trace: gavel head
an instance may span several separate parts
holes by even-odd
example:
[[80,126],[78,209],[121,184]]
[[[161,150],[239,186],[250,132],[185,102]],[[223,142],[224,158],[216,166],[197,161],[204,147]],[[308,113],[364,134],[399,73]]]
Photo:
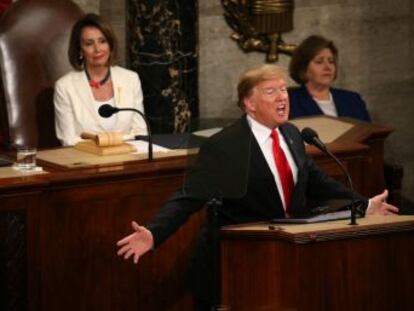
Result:
[[101,133],[96,135],[95,141],[97,145],[102,147],[107,146],[114,146],[122,144],[123,142],[122,134],[118,132],[108,132],[104,133]]

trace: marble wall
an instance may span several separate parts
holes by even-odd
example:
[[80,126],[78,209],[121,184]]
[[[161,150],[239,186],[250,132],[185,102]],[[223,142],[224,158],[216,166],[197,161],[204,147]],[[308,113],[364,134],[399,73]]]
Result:
[[[107,1],[95,0],[71,0],[80,6],[85,12],[92,12],[99,13],[100,11],[100,3],[114,2],[115,1],[111,1],[105,0]],[[124,1],[119,1],[122,2]]]
[[152,132],[157,133],[183,132],[187,131],[191,120],[198,117],[198,57],[197,50],[198,46],[197,39],[197,0],[182,0],[178,1],[162,0],[155,2],[151,0],[127,0],[127,27],[132,30],[127,33],[128,46],[127,51],[127,66],[139,74],[143,91],[145,112],[149,120]]
[[125,65],[126,61],[125,62],[126,56],[126,43],[125,45],[126,40],[125,21],[125,14],[126,6],[125,1],[111,1],[105,0],[107,1],[101,1],[100,6],[100,14],[110,21],[114,29],[116,35],[119,42],[119,50],[118,48],[119,56],[119,60],[121,65]]
[[[414,57],[414,2],[410,0],[347,0],[297,0],[294,17],[294,30],[284,35],[285,42],[296,43],[311,34],[320,34],[333,39],[340,50],[339,73],[336,86],[360,92],[366,101],[374,121],[394,128],[395,132],[386,140],[386,158],[402,163],[405,171],[403,190],[406,196],[414,201],[414,148],[412,143],[414,136]],[[245,54],[229,37],[232,32],[225,22],[223,16],[223,10],[220,0],[199,0],[199,87],[200,115],[204,117],[236,117],[241,113],[236,106],[235,87],[239,74],[247,68],[264,62],[266,55],[254,52]],[[121,28],[123,28],[125,4],[123,0],[75,0],[84,8],[100,11]],[[279,63],[286,66],[289,61],[289,57],[281,55]]]

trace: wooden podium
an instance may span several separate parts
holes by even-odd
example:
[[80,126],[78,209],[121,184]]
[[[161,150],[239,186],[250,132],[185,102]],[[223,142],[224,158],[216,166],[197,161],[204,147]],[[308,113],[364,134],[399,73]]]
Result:
[[414,216],[374,216],[358,220],[359,225],[350,227],[348,220],[306,225],[281,225],[257,224],[228,227],[221,230],[222,303],[226,310],[273,310],[414,310]]
[[[349,118],[335,118],[327,116],[315,116],[313,117],[300,118],[290,121],[300,129],[306,127],[310,127],[314,129],[318,132],[321,139],[336,156],[338,156],[351,175],[354,185],[355,190],[361,194],[370,197],[382,192],[385,188],[384,169],[384,141],[393,130],[390,128],[377,124],[364,122]],[[345,176],[334,161],[312,146],[307,146],[307,152],[326,173],[347,185]],[[395,193],[396,198],[401,194]]]
[[[130,222],[135,219],[144,224],[149,222],[162,205],[182,183],[188,161],[188,150],[175,150],[166,154],[154,152],[154,162],[148,162],[146,153],[102,157],[69,148],[38,151],[38,164],[44,168],[44,174],[17,174],[10,169],[0,168],[0,310],[58,311],[87,310],[116,311],[131,310],[192,311],[192,299],[185,283],[186,267],[194,240],[205,219],[204,212],[196,214],[157,250],[143,257],[137,266],[116,256],[116,241],[131,232]],[[250,232],[253,238],[245,239],[243,233],[229,231],[222,245],[232,245],[228,251],[237,251],[236,243],[244,252],[239,257],[229,256],[223,275],[232,285],[232,290],[225,293],[224,298],[244,300],[251,291],[251,299],[259,298],[264,302],[274,303],[273,297],[284,297],[279,302],[285,306],[295,305],[296,301],[324,301],[329,307],[341,292],[353,289],[349,284],[351,275],[359,281],[353,270],[349,270],[348,259],[353,263],[361,261],[355,268],[363,282],[369,276],[374,284],[383,284],[376,280],[385,275],[391,282],[386,289],[394,290],[392,296],[399,301],[407,298],[406,292],[395,291],[400,286],[409,287],[411,280],[402,277],[402,270],[413,262],[412,237],[407,233],[365,236],[360,238],[301,244],[287,238],[285,234],[269,231],[266,226],[264,231]],[[372,175],[381,170],[383,161],[382,142],[391,130],[370,124],[353,122],[351,128],[328,145],[343,162],[352,176],[356,190],[365,195],[383,190],[383,178]],[[345,181],[343,174],[333,161],[313,147],[306,150],[324,170],[337,179]],[[337,277],[336,291],[323,300],[326,289],[333,290],[325,280],[332,275]],[[301,292],[296,291],[297,284],[311,287],[306,281],[318,279],[318,286]],[[347,258],[350,245],[355,246],[355,259]],[[370,260],[379,267],[360,270],[361,266],[367,267]],[[371,244],[370,239],[386,240],[378,246]],[[320,256],[324,246],[332,259]],[[285,270],[285,265],[297,265],[293,272]],[[387,260],[374,254],[388,251]],[[398,281],[389,272],[389,267],[397,271]],[[236,269],[241,274],[236,276],[229,274]],[[265,279],[270,275],[277,275],[279,279]],[[413,275],[411,267],[404,276]],[[275,280],[286,280],[278,286]],[[393,241],[398,236],[398,244],[385,241]],[[382,294],[385,289],[374,289]],[[384,294],[376,299],[386,299]],[[306,264],[304,255],[308,256]],[[237,311],[244,309],[232,308]]]

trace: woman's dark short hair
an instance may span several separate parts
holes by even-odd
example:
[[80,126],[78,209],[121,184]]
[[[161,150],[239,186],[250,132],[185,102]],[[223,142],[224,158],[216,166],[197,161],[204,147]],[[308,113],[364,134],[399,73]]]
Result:
[[74,25],[72,29],[69,45],[68,53],[69,61],[75,70],[84,70],[84,61],[81,57],[81,36],[82,30],[86,27],[94,27],[98,29],[102,32],[106,39],[110,47],[109,65],[113,65],[116,61],[117,55],[117,44],[113,29],[108,22],[98,15],[93,13],[88,13],[79,19]]
[[[337,70],[338,51],[333,41],[331,41],[321,36],[316,35],[312,35],[305,39],[295,50],[292,56],[289,67],[289,71],[291,78],[299,84],[303,84],[307,82],[306,72],[309,64],[314,57],[324,49],[326,48],[330,49],[332,53],[334,58],[334,63]],[[336,69],[335,78],[337,74],[337,71]]]

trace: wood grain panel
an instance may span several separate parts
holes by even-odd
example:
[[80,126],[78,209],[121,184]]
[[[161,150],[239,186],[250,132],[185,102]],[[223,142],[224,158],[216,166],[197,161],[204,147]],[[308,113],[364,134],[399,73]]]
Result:
[[327,310],[414,310],[414,301],[411,297],[414,290],[412,279],[414,272],[414,249],[410,246],[414,241],[414,227],[412,231],[395,232],[320,242],[299,244],[284,240],[253,238],[225,239],[222,243],[222,272],[223,304],[230,310]]

